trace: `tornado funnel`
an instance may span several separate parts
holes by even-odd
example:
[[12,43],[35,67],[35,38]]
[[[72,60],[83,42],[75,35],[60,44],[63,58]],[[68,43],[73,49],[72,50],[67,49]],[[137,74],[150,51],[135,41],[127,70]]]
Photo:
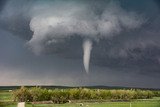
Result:
[[89,73],[89,70],[90,58],[92,47],[92,41],[89,39],[85,39],[83,42],[83,62],[86,73]]

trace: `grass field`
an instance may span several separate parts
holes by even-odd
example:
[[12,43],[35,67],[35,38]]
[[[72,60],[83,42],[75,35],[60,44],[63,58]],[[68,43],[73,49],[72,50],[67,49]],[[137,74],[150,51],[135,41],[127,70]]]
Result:
[[[147,102],[132,102],[131,104],[128,102],[123,103],[125,102],[117,102],[113,103],[107,102],[109,103],[84,103],[84,105],[82,106],[87,107],[160,107],[160,103],[156,102],[151,102],[153,103]],[[55,105],[44,105],[40,104],[42,105],[34,105],[34,107],[78,107],[81,105],[79,104],[69,104]]]
[[[154,99],[146,100],[145,101],[139,100],[141,101],[137,100],[132,102],[111,102],[95,103],[85,103],[84,102],[83,107],[160,107],[160,98],[155,97]],[[0,107],[17,107],[17,103],[14,103],[12,100],[12,92],[6,91],[0,91]],[[63,104],[32,104],[28,103],[27,102],[26,107],[80,107],[80,103]]]
[[12,99],[12,92],[10,92],[7,90],[3,90],[1,91],[0,89],[0,101],[11,101]]
[[[126,102],[111,102],[95,103],[83,103],[83,107],[160,107],[160,102],[159,100],[155,101],[155,100],[153,101],[142,101]],[[74,103],[68,104],[70,103],[66,104],[32,104],[28,103],[27,102],[26,107],[80,107],[80,103]],[[7,104],[3,105],[5,106],[0,106],[1,107],[17,107],[17,103],[9,103]]]
[[[104,103],[84,103],[83,107],[160,107],[160,102],[150,102],[146,101],[148,102],[113,102],[115,103],[111,102],[113,103],[110,102],[106,103],[108,102]],[[35,105],[30,104],[26,104],[26,107],[80,107],[80,104],[79,103],[75,103],[73,104],[33,104]],[[15,107],[18,105],[14,104],[12,105],[8,105],[3,107]]]

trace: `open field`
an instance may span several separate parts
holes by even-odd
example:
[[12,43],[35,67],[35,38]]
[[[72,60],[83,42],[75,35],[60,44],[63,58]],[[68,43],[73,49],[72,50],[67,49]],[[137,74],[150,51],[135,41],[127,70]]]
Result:
[[[110,102],[106,103],[84,103],[84,105],[82,106],[87,107],[131,107],[129,106],[134,107],[160,107],[160,103],[156,102],[130,102],[132,103],[128,102],[115,102],[113,103]],[[81,105],[79,104],[68,104],[54,105],[44,105],[40,104],[42,105],[34,105],[34,107],[78,107]]]
[[[152,99],[142,100],[144,99],[138,100],[134,100],[130,102],[85,102],[81,101],[83,102],[83,107],[160,107],[160,97],[153,97]],[[0,93],[0,107],[17,107],[17,102],[13,102],[12,93],[7,90],[1,90]],[[76,102],[71,102],[73,103],[59,104],[36,104],[26,103],[26,107],[80,107],[80,103]]]
[[10,92],[7,90],[0,90],[0,101],[4,101],[2,102],[7,101],[11,101],[12,99],[12,92]]
[[[154,101],[156,102],[151,102],[148,101],[144,102],[113,102],[97,103],[83,103],[83,107],[160,107],[160,102]],[[70,104],[33,104],[35,105],[31,104],[26,104],[26,107],[80,107],[80,103],[74,103]],[[13,104],[11,105],[7,105],[3,107],[16,107],[17,105],[18,104]]]

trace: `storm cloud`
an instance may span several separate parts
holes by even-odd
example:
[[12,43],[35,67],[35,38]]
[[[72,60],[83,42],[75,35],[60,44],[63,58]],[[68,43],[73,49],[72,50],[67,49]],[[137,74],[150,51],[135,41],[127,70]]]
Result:
[[[1,58],[0,65],[0,72],[4,73],[3,78],[8,77],[12,77],[17,81],[20,79],[24,78],[24,82],[16,84],[42,84],[75,85],[114,85],[125,86],[148,87],[159,87],[153,83],[154,80],[159,81],[160,71],[160,41],[160,33],[159,29],[160,25],[160,15],[159,2],[156,0],[147,1],[143,0],[139,1],[125,0],[116,1],[108,0],[102,0],[98,1],[94,0],[85,0],[79,1],[67,0],[69,1],[61,0],[49,0],[45,1],[39,0],[31,1],[33,0],[14,0],[16,1],[9,0],[1,2],[0,15],[0,32],[1,36],[0,57]],[[90,72],[87,76],[84,70],[89,71],[89,62],[91,62]],[[4,85],[11,82],[7,82],[5,83],[0,83]],[[77,80],[73,80],[74,76]],[[33,80],[33,82],[28,80]],[[37,79],[42,78],[44,79]]]

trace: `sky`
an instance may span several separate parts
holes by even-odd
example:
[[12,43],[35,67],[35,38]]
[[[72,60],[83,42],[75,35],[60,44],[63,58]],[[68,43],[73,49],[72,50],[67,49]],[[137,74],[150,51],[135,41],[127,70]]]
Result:
[[83,0],[1,0],[0,3],[0,86],[21,85],[44,85],[87,86],[94,85],[117,86],[151,88],[160,88],[158,84],[160,80],[160,4],[159,0]]

